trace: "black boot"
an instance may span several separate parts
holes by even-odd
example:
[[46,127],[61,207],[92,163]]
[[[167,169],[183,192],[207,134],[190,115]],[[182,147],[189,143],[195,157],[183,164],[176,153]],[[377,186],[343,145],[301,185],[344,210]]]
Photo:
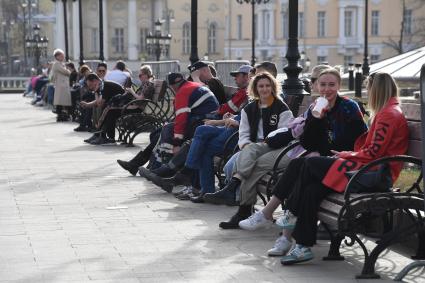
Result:
[[223,189],[218,191],[214,193],[208,193],[204,195],[204,200],[206,203],[219,204],[223,204],[227,205],[232,206],[238,205],[236,201],[236,190],[239,186],[241,182],[239,179],[233,177],[230,181]]
[[252,213],[252,206],[250,205],[241,205],[243,206],[239,206],[239,208],[236,214],[232,216],[230,220],[227,222],[221,222],[219,225],[220,228],[225,229],[238,229],[239,227],[239,222],[248,218]]
[[151,143],[143,150],[138,153],[130,162],[131,162],[138,167],[145,165],[148,161],[149,161],[153,151],[154,145]]
[[138,171],[138,167],[133,164],[133,163],[121,160],[117,160],[117,163],[124,169],[128,171],[134,176],[135,176]]

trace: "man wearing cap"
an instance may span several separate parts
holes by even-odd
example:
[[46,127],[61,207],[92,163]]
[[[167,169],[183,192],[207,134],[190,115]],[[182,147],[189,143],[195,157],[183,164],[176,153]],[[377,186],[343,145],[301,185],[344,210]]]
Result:
[[218,112],[218,114],[222,116],[227,113],[231,113],[234,114],[239,112],[246,104],[248,100],[247,91],[247,87],[249,83],[249,73],[252,68],[250,65],[241,65],[239,69],[230,73],[231,76],[234,77],[236,84],[238,88],[237,92],[232,96],[232,98],[225,103],[220,105]]
[[199,82],[208,86],[217,99],[220,105],[226,103],[227,99],[226,99],[224,87],[221,81],[213,76],[209,67],[208,64],[201,61],[197,61],[188,67],[191,74],[191,77],[194,82]]
[[[125,91],[123,87],[117,83],[112,81],[103,81],[94,73],[90,73],[86,78],[86,84],[89,91],[93,92],[98,94],[98,99],[94,100],[90,102],[82,101],[80,103],[81,108],[90,108],[99,107],[104,110],[106,104],[115,96],[125,93]],[[108,124],[99,134],[95,134],[88,139],[84,140],[85,142],[96,145],[107,144],[115,143],[115,124]]]
[[[218,107],[218,101],[212,92],[206,87],[196,82],[191,82],[184,79],[182,74],[178,73],[170,73],[167,77],[167,82],[170,87],[175,93],[174,105],[175,111],[175,121],[164,126],[161,132],[160,140],[154,151],[155,163],[150,169],[154,169],[162,163],[168,162],[174,154],[178,152],[181,146],[186,139],[191,139],[196,128],[208,115],[216,111]],[[140,171],[142,176],[145,176],[143,170],[148,170],[141,166]]]

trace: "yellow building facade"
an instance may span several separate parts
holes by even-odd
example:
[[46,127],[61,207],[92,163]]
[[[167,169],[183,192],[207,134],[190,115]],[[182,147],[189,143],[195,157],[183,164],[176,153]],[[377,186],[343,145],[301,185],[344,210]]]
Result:
[[[365,0],[299,0],[298,17],[299,51],[305,53],[312,65],[327,61],[330,65],[342,65],[347,66],[348,63],[362,63],[364,51]],[[401,0],[369,0],[368,11],[368,42],[369,64],[398,54],[397,50],[389,45],[399,42],[401,31],[401,23],[404,18],[404,39],[402,44],[404,51],[424,45],[423,26],[425,15],[425,1],[419,0],[407,0],[404,12]],[[255,41],[257,61],[268,60],[276,62],[281,68],[286,62],[284,58],[287,49],[288,27],[288,0],[272,0],[265,4],[260,4],[255,6],[255,25],[256,37]],[[235,0],[226,0],[226,30],[225,57],[229,59],[251,58],[252,18],[251,5],[245,4],[240,4]]]

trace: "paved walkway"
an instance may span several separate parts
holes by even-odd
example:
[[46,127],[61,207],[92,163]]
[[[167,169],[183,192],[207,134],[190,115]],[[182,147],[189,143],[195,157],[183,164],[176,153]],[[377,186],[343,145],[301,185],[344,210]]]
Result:
[[[54,116],[50,111],[29,105],[29,100],[18,95],[0,94],[0,282],[201,282],[357,282],[353,276],[360,271],[361,254],[358,247],[343,249],[348,261],[336,262],[324,262],[320,259],[327,251],[326,241],[313,248],[317,258],[311,262],[296,266],[282,267],[278,258],[268,258],[264,252],[270,248],[279,231],[274,228],[258,232],[234,231],[225,231],[218,228],[218,221],[230,218],[236,208],[191,203],[178,200],[141,178],[128,176],[115,162],[116,158],[128,159],[141,148],[128,148],[120,146],[95,147],[82,143],[89,134],[72,132],[75,124],[69,122],[56,124]],[[386,278],[393,277],[410,260],[393,252],[388,252],[379,263],[378,271]],[[420,282],[419,276],[410,276],[410,282]],[[147,138],[145,134],[137,142],[143,146]]]

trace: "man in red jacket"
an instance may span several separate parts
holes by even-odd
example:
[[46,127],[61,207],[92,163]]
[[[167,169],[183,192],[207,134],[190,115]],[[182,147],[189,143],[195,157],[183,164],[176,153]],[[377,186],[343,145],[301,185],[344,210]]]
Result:
[[230,72],[230,75],[235,78],[235,83],[238,88],[237,92],[225,103],[220,105],[218,112],[219,115],[222,116],[227,113],[235,114],[240,112],[243,107],[247,104],[248,100],[247,91],[247,87],[249,83],[250,77],[249,79],[249,74],[252,68],[250,65],[241,65],[238,70]]
[[[169,161],[173,155],[177,153],[185,140],[191,139],[197,126],[203,123],[202,121],[208,118],[216,112],[219,105],[217,100],[213,93],[206,87],[198,83],[185,80],[182,74],[178,73],[170,73],[167,77],[167,82],[170,87],[175,93],[174,105],[175,111],[175,121],[167,124],[162,128],[159,142],[154,149],[153,154],[154,159],[150,164],[149,169],[152,170]],[[146,168],[140,166],[139,171],[142,176],[146,176],[145,172]]]

